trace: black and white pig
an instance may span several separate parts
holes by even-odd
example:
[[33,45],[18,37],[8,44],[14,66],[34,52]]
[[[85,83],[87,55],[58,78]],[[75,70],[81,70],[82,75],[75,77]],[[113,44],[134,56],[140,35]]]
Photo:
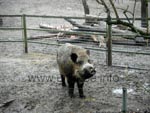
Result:
[[57,61],[61,77],[62,81],[62,86],[66,86],[65,79],[66,78],[68,83],[69,89],[69,95],[70,97],[74,97],[74,85],[77,81],[78,91],[79,89],[79,95],[81,98],[85,98],[85,96],[83,92],[83,89],[84,81],[89,78],[93,76],[96,72],[95,68],[90,59],[89,54],[90,56],[90,51],[83,48],[79,46],[74,45],[67,43],[66,43],[59,48],[57,52]]

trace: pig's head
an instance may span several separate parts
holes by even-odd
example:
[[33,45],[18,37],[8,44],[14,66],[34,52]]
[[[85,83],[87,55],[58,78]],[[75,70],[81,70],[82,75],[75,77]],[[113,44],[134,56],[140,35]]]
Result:
[[74,66],[74,72],[75,76],[85,80],[86,79],[87,79],[93,76],[94,74],[95,76],[96,71],[94,66],[92,62],[89,57],[90,53],[90,51],[88,50],[80,50],[82,51],[75,52],[70,55],[72,61]]

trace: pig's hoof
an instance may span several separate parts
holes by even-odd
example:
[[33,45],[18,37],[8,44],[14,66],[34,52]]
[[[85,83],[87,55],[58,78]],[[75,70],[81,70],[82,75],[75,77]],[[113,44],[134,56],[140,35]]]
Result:
[[75,96],[74,95],[70,95],[70,98],[75,98]]
[[87,97],[84,95],[80,95],[81,100],[82,99],[85,99]]
[[74,94],[69,94],[70,98],[75,98]]
[[66,87],[66,84],[62,84],[63,87]]

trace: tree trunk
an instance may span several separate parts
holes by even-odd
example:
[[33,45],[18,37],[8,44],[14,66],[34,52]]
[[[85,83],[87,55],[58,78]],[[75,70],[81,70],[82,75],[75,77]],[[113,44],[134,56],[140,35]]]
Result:
[[[84,10],[85,15],[89,15],[90,13],[89,7],[87,3],[87,0],[82,0],[82,2]],[[89,24],[91,20],[89,19],[85,19],[85,24]]]
[[85,15],[89,15],[90,14],[89,7],[87,3],[87,0],[82,0],[83,8],[84,6],[84,11]]
[[146,0],[141,0],[141,19],[142,17],[141,24],[142,27],[147,27],[147,23],[146,16],[147,18],[146,11],[147,6],[145,5],[147,5]]

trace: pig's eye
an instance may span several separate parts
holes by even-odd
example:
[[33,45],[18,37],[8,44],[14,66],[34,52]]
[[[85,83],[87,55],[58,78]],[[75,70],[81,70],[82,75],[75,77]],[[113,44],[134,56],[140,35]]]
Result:
[[92,60],[88,59],[88,63],[92,63]]
[[78,61],[78,64],[81,65],[83,64],[83,61]]

